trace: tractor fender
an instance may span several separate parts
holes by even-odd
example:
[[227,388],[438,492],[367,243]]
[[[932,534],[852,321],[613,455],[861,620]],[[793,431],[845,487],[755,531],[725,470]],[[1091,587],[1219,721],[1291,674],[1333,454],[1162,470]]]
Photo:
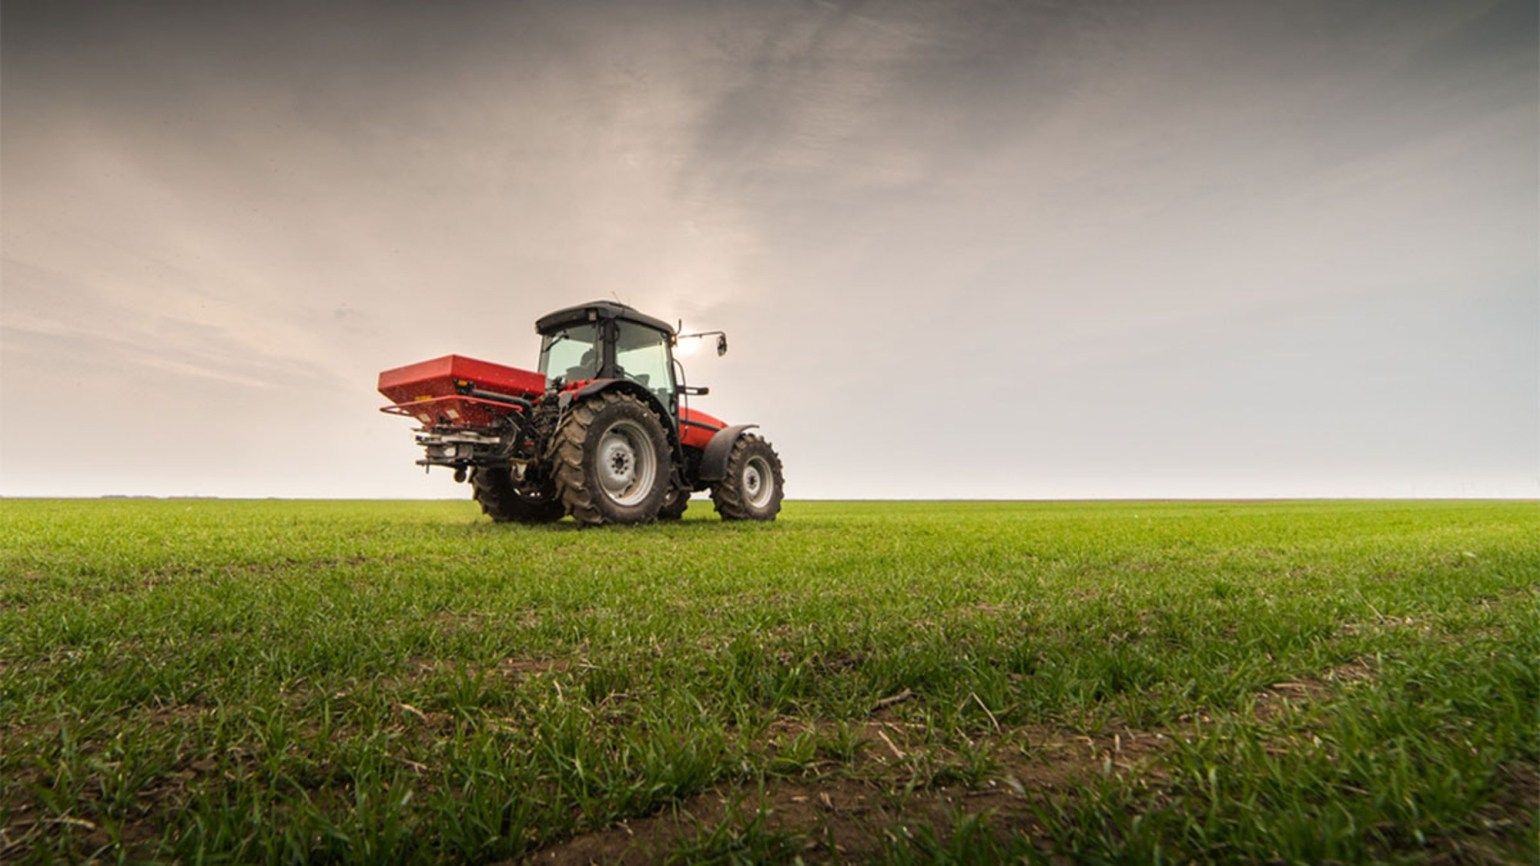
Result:
[[758,427],[758,424],[741,424],[726,427],[716,432],[708,442],[702,454],[698,476],[701,481],[708,482],[720,481],[725,477],[728,460],[734,445],[740,436],[749,429]]
[[671,448],[678,450],[678,442],[676,426],[669,412],[653,392],[639,384],[628,379],[606,378],[594,380],[575,390],[562,392],[558,398],[560,408],[564,411],[573,403],[594,395],[609,391],[622,392],[638,398],[658,415]]

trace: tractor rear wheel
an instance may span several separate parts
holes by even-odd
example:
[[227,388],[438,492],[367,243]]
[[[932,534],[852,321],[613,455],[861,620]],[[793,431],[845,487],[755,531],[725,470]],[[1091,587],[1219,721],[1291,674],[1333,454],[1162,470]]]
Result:
[[548,457],[554,473],[556,494],[566,509],[578,522],[585,525],[646,523],[654,520],[670,488],[672,472],[670,453],[662,422],[656,413],[635,396],[611,391],[597,395],[569,408],[552,439]]
[[506,468],[478,467],[472,470],[470,477],[472,495],[484,512],[496,522],[542,523],[559,521],[565,512],[562,503],[552,492],[542,495],[523,491],[514,483],[511,471]]
[[783,474],[781,461],[769,443],[755,435],[744,433],[734,444],[728,458],[725,477],[713,486],[711,494],[715,509],[724,520],[773,520],[780,509],[783,497]]
[[659,520],[680,520],[688,507],[691,495],[691,490],[671,490],[661,506],[658,515]]

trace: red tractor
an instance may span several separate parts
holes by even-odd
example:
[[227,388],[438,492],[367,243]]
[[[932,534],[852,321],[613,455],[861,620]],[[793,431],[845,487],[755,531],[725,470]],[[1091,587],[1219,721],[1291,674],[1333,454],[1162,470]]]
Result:
[[[492,520],[531,523],[556,521],[569,514],[582,525],[642,523],[682,517],[693,491],[710,489],[716,511],[727,520],[774,520],[784,495],[781,460],[767,441],[748,431],[757,424],[730,425],[686,405],[690,395],[705,395],[709,389],[688,387],[672,349],[681,337],[670,325],[617,302],[597,301],[552,312],[535,323],[542,340],[537,373],[453,355],[382,372],[377,387],[393,404],[381,410],[418,420],[416,442],[426,450],[418,465],[451,467],[457,481],[470,480],[473,496]],[[686,337],[717,336],[717,354],[726,353],[726,336],[719,331]]]

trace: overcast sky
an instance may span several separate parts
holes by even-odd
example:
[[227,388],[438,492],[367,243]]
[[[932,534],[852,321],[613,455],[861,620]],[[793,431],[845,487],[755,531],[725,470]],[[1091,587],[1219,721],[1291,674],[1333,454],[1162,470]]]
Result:
[[409,497],[465,496],[445,474],[422,475],[406,421],[379,414],[378,370],[450,352],[533,367],[537,315],[590,298],[616,297],[659,317],[731,333],[731,353],[690,358],[690,380],[714,391],[694,405],[732,421],[758,421],[784,456],[790,497],[1463,496],[1540,494],[1540,323],[1536,3],[1523,2],[462,4],[86,3],[5,1],[3,38],[3,271],[0,280],[0,494],[164,494]]

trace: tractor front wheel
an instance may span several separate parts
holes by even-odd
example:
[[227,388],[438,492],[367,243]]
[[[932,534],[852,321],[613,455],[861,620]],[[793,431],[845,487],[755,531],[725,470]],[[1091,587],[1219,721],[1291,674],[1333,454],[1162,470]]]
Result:
[[669,490],[672,472],[670,452],[660,417],[635,396],[608,391],[570,407],[553,437],[550,452],[557,496],[574,519],[585,525],[644,523],[654,521]]
[[563,503],[552,493],[538,494],[521,490],[514,482],[511,471],[507,468],[477,467],[471,471],[472,496],[486,514],[496,522],[545,523],[560,520],[564,513]]
[[728,458],[725,477],[713,486],[711,494],[716,511],[725,520],[774,520],[780,509],[783,497],[783,474],[781,461],[769,443],[755,435],[746,433],[735,442]]

